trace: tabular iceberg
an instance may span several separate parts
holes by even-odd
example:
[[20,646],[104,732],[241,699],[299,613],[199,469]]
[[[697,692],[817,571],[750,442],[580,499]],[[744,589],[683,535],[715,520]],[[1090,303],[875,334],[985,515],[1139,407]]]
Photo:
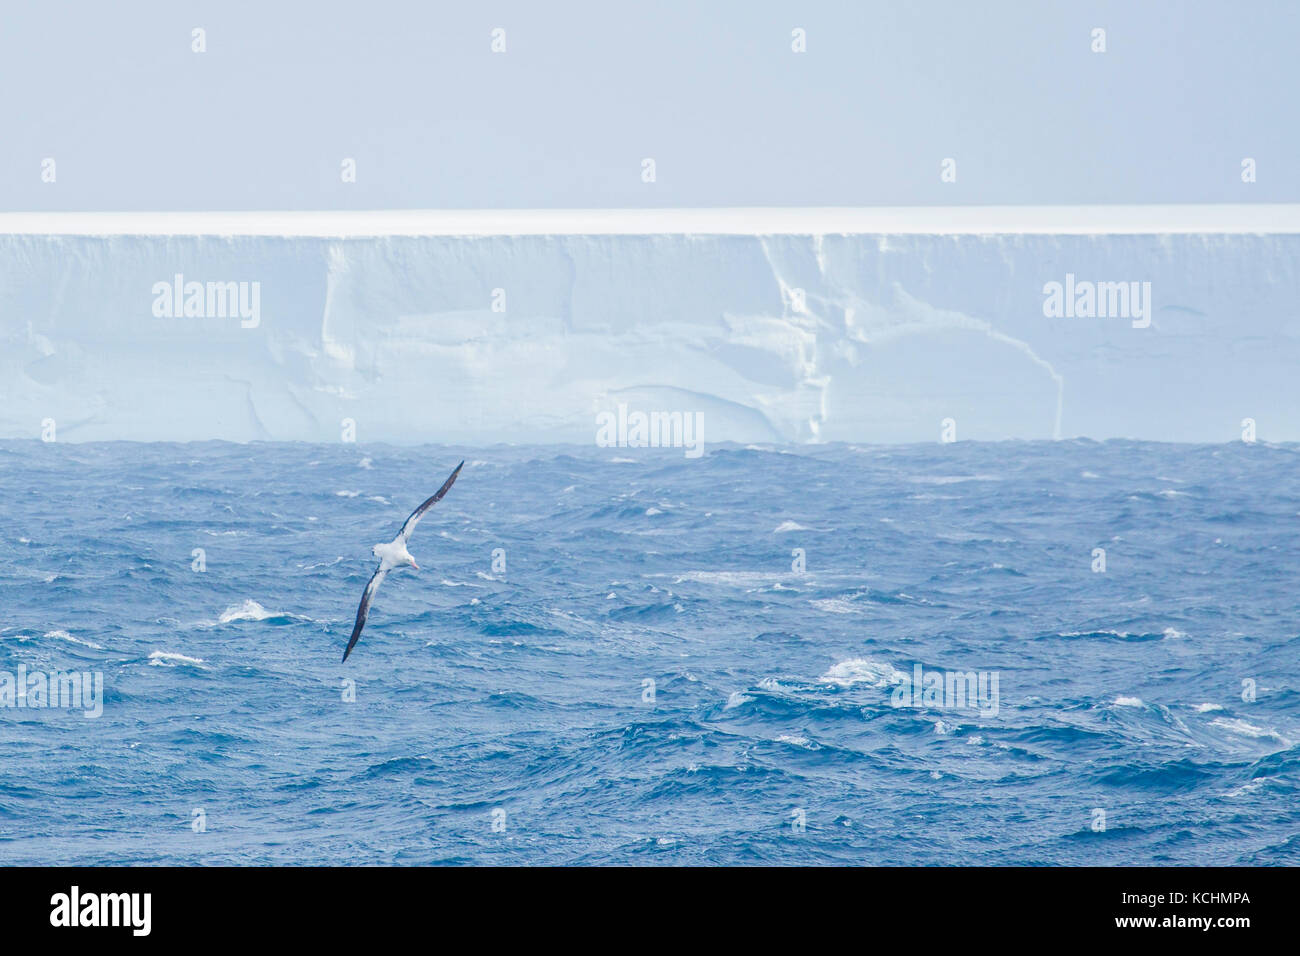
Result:
[[958,439],[1085,437],[1215,442],[1239,438],[1245,418],[1257,422],[1261,440],[1300,440],[1299,234],[564,234],[437,236],[0,235],[0,438],[38,437],[44,424],[56,426],[59,440],[336,440],[349,428],[359,440],[401,442],[594,442],[599,418],[623,407],[698,417],[705,442],[935,442],[943,429]]

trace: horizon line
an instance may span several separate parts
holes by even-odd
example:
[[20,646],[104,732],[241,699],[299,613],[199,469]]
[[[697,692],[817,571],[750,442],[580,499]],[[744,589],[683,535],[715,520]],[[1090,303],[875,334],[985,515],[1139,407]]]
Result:
[[[166,444],[285,445],[335,446],[356,448],[378,446],[399,449],[432,447],[487,452],[497,448],[524,450],[546,449],[594,449],[599,452],[634,454],[646,453],[646,457],[681,452],[682,446],[600,446],[588,441],[551,441],[531,442],[497,441],[485,444],[432,440],[409,442],[380,439],[346,442],[337,439],[265,438],[239,439],[220,438],[154,439],[122,438],[66,439],[46,441],[37,435],[22,437],[0,436],[0,443],[59,445],[124,444]],[[702,447],[725,450],[745,450],[787,452],[793,449],[866,448],[907,448],[935,445],[981,445],[1014,443],[1039,445],[1080,443],[1097,444],[1123,443],[1146,444],[1163,444],[1209,448],[1236,445],[1257,445],[1269,448],[1288,448],[1300,444],[1300,439],[1256,439],[1248,442],[1239,437],[1212,441],[1138,437],[1114,435],[1099,439],[1085,434],[1059,438],[1011,436],[997,438],[962,438],[947,442],[934,439],[918,439],[902,441],[883,441],[871,439],[838,439],[819,441],[757,442],[726,439],[702,442]]]

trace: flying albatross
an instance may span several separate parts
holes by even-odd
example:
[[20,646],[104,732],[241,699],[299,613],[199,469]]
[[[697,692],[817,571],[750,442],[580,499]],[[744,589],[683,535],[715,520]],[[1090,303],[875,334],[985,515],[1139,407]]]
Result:
[[371,552],[381,560],[365,589],[357,611],[354,627],[342,659],[344,663],[355,646],[366,623],[372,599],[379,586],[390,571],[408,566],[419,570],[419,566],[407,549],[407,541],[423,514],[433,505],[443,498],[455,481],[464,464],[463,460],[446,480],[439,490],[417,507],[406,520],[393,541],[374,545]]

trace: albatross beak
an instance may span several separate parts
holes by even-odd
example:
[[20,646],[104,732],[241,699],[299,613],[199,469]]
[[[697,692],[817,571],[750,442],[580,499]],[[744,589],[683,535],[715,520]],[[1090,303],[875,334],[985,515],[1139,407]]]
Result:
[[417,571],[421,570],[419,565],[412,560],[412,567]]

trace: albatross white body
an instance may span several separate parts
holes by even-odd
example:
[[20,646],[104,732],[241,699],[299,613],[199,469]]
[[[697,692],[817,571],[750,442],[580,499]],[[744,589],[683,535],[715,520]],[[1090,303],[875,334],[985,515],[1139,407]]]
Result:
[[373,545],[372,552],[380,562],[369,580],[357,611],[354,627],[343,657],[345,663],[356,644],[365,625],[372,599],[379,586],[390,571],[408,567],[420,569],[407,547],[407,542],[417,523],[425,512],[445,495],[455,481],[463,465],[462,461],[437,492],[417,507],[405,521],[397,536],[390,542]]
[[377,544],[372,547],[372,553],[381,561],[378,571],[385,572],[401,567],[408,566],[419,570],[419,566],[407,549],[404,538],[400,535],[391,542]]

